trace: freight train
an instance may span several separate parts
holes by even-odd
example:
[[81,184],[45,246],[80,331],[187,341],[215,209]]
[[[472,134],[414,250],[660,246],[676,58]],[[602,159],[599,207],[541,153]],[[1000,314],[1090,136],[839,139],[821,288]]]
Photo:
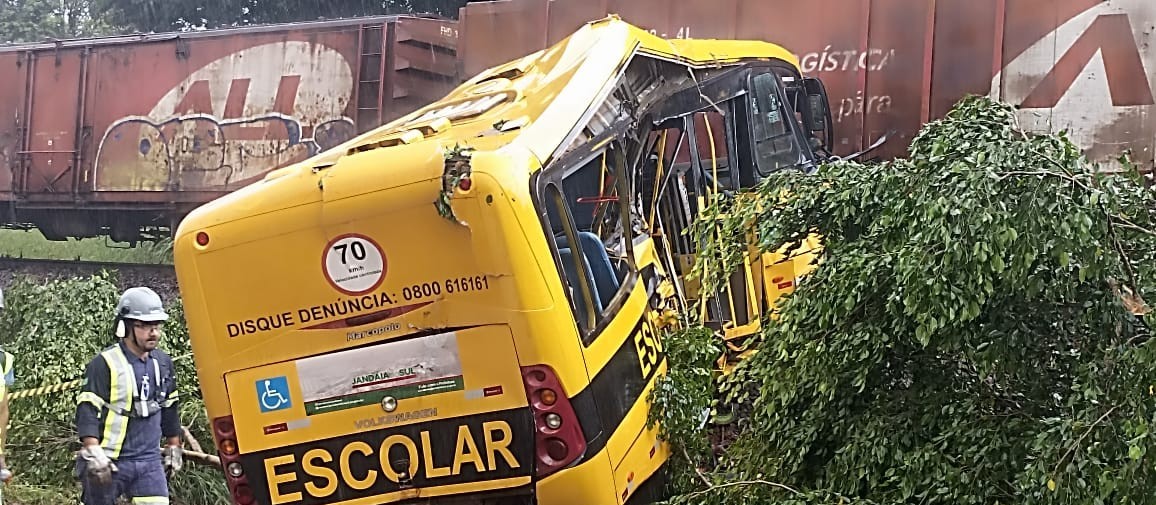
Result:
[[884,159],[901,155],[923,124],[938,117],[966,94],[990,95],[1017,105],[1024,126],[1039,131],[1066,131],[1091,159],[1111,169],[1125,153],[1143,169],[1151,169],[1156,141],[1156,50],[1156,11],[1149,0],[816,0],[805,2],[772,2],[764,0],[499,0],[468,3],[454,20],[399,16],[79,41],[0,48],[0,68],[8,79],[0,89],[0,226],[37,226],[50,238],[108,235],[119,242],[167,234],[189,209],[430,102],[485,68],[548,47],[586,22],[612,13],[664,37],[770,39],[796,50],[804,71],[825,81],[832,103],[835,154],[848,155],[887,138],[877,154]]
[[389,16],[196,32],[74,40],[0,48],[0,71],[7,81],[0,88],[0,224],[36,226],[49,240],[105,235],[115,241],[135,243],[142,238],[166,236],[189,210],[259,179],[270,171],[307,158],[439,98],[459,83],[456,58],[457,22],[409,16]]

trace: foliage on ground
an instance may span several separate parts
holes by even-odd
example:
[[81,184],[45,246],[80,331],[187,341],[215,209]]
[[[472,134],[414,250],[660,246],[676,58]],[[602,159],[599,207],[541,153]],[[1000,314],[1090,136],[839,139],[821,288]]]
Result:
[[[52,385],[80,378],[87,363],[102,349],[114,343],[112,316],[120,291],[115,285],[114,274],[105,272],[91,277],[38,281],[23,277],[4,289],[5,309],[0,316],[0,334],[4,349],[15,355],[16,390]],[[72,475],[75,452],[79,447],[75,429],[76,389],[67,391],[11,400],[11,431],[5,449],[17,480],[6,490],[4,497],[7,503],[44,504],[76,503],[79,488]],[[179,394],[182,400],[181,420],[208,451],[212,453],[212,441],[197,383],[188,335],[179,300],[166,300],[166,309],[170,315],[160,347],[173,357],[177,366]],[[197,505],[227,503],[226,492],[221,470],[186,461],[184,470],[171,481],[174,503]]]
[[[680,405],[678,397],[701,393],[702,380],[673,377],[656,402],[690,410],[665,414],[673,440],[698,465],[681,467],[679,503],[850,503],[971,504],[1050,503],[1125,504],[1153,503],[1156,486],[1156,349],[1143,300],[1156,290],[1156,198],[1137,172],[1107,175],[1092,167],[1065,135],[1027,135],[1020,130],[1012,107],[980,97],[968,97],[941,120],[928,124],[914,140],[908,157],[876,165],[842,160],[822,166],[815,174],[785,173],[769,178],[750,195],[716,201],[698,228],[703,253],[695,269],[709,287],[727,279],[703,273],[731,271],[751,229],[765,251],[818,232],[825,242],[819,267],[781,307],[779,320],[766,325],[757,340],[758,351],[719,383],[716,400],[746,413],[725,449],[702,452],[709,435],[686,424],[710,402],[700,395],[693,406]],[[706,222],[723,232],[705,235]]]

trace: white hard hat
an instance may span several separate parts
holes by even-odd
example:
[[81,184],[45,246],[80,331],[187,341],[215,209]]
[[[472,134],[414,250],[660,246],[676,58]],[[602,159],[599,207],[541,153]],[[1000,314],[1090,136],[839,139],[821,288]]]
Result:
[[117,315],[122,318],[150,322],[167,320],[168,316],[164,311],[161,299],[152,289],[145,287],[133,287],[125,291],[120,298],[117,308]]

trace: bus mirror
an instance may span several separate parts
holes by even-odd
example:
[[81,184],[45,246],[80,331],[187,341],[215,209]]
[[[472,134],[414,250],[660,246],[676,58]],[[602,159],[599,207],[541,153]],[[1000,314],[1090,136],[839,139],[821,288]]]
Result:
[[829,151],[833,146],[834,140],[833,136],[832,119],[828,96],[822,81],[813,77],[804,77],[803,82],[808,101],[809,119],[806,124],[811,125],[811,135],[819,140],[823,149]]

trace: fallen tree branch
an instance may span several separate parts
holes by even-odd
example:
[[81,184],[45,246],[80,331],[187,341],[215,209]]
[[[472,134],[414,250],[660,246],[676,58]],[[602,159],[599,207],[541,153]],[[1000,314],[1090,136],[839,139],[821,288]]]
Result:
[[183,450],[183,455],[193,461],[207,465],[217,467],[219,470],[221,467],[221,462],[219,456],[204,453],[199,451],[191,450]]
[[1012,171],[1001,174],[997,180],[1003,180],[1015,176],[1031,176],[1052,177],[1060,179],[1077,185],[1088,191],[1093,191],[1091,188],[1073,176],[1068,174],[1045,170],[1040,170],[1036,171]]
[[753,480],[730,482],[722,484],[714,485],[706,489],[691,493],[685,498],[692,498],[730,487],[753,485],[761,485],[773,487],[788,491],[796,495],[801,495],[802,493],[795,489],[784,484],[759,479]]
[[1054,479],[1056,473],[1068,457],[1083,441],[1092,431],[1097,426],[1118,408],[1114,406],[1097,419],[1081,436],[1075,443],[1070,446],[1058,462],[1052,472],[1052,478]]
[[[222,469],[219,456],[205,453],[190,449],[184,449],[182,453],[183,458],[191,461],[210,466],[213,466],[219,469]],[[162,449],[158,447],[158,452]]]
[[698,466],[690,456],[688,452],[684,446],[682,449],[684,456],[687,460],[687,463],[694,467],[696,474],[701,478],[705,485],[709,486],[713,485],[704,473]]
[[1140,226],[1133,223],[1127,219],[1119,216],[1110,216],[1110,218],[1116,221],[1116,225],[1122,228],[1146,234],[1152,236],[1156,236],[1156,231],[1151,230]]
[[190,431],[187,426],[182,426],[182,430],[185,438],[189,443],[192,450],[198,452],[204,452],[202,447],[198,440],[194,437]]

